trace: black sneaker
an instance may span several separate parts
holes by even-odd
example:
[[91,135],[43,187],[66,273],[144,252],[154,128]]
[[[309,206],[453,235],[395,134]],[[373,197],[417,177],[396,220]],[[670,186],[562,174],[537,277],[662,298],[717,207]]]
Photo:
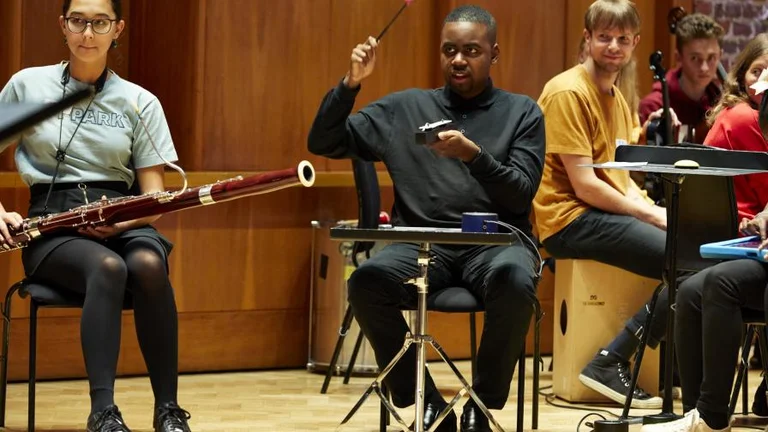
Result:
[[192,416],[185,410],[181,408],[175,403],[171,402],[172,403],[165,403],[156,408],[153,424],[155,432],[192,432],[187,422]]
[[114,405],[111,405],[104,410],[90,415],[87,421],[87,432],[130,432],[130,430],[125,423],[118,408]]
[[[626,395],[632,379],[631,375],[630,364],[614,353],[602,349],[581,372],[579,379],[585,386],[623,405],[626,400]],[[647,409],[661,409],[663,402],[662,398],[652,396],[638,386],[634,390],[631,406],[632,408]]]
[[766,381],[763,377],[760,384],[755,393],[752,406],[752,412],[756,415],[762,417],[768,417],[768,398],[766,397],[766,393],[768,390],[766,387]]

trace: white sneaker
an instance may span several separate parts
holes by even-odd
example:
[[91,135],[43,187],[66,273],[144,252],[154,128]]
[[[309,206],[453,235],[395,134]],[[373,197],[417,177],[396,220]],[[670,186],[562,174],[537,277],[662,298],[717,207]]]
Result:
[[640,432],[730,432],[731,428],[729,426],[724,429],[716,430],[709,427],[699,415],[698,409],[694,409],[685,414],[683,418],[674,421],[663,423],[643,425]]

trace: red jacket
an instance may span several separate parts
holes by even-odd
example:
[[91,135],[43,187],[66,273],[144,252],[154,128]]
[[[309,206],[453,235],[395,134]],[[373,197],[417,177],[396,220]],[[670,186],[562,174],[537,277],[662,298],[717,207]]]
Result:
[[[693,141],[701,142],[708,130],[705,120],[706,113],[718,102],[721,92],[717,84],[711,83],[705,90],[704,96],[698,101],[690,99],[683,91],[680,85],[681,67],[667,71],[666,78],[671,106],[681,123],[697,130],[696,135],[701,138]],[[638,110],[641,126],[645,123],[649,115],[663,106],[663,99],[661,83],[657,81],[653,84],[651,92],[640,101]]]
[[[704,144],[729,150],[736,150],[762,152],[768,151],[768,144],[763,137],[758,122],[758,111],[754,109],[747,103],[739,103],[733,107],[723,110],[716,119],[705,140]],[[756,174],[733,176],[734,190],[739,214],[739,218],[752,218],[766,207],[768,200],[768,173],[760,173]]]

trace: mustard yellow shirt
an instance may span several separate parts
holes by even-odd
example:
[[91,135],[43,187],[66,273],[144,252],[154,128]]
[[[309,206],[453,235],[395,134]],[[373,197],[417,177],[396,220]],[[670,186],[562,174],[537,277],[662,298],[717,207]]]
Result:
[[[535,225],[539,240],[543,241],[563,229],[592,206],[578,199],[559,155],[566,154],[591,157],[595,164],[615,161],[615,152],[618,145],[629,145],[633,140],[633,133],[636,122],[624,98],[615,85],[611,94],[601,94],[582,65],[578,65],[557,75],[546,84],[538,102],[545,116],[546,152],[542,181],[533,202]],[[624,195],[630,185],[629,171],[614,169],[595,169],[596,176]]]

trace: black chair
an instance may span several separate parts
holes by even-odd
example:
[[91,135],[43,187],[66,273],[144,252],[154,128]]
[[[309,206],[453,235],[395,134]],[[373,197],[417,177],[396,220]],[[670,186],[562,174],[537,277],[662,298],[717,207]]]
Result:
[[[378,178],[374,164],[353,159],[352,164],[358,200],[358,228],[374,229],[378,227],[380,210],[380,195]],[[337,366],[338,359],[342,349],[344,340],[352,322],[353,316],[351,308],[348,304],[339,331],[339,336],[329,363],[321,390],[321,395],[326,393],[332,376]],[[359,267],[358,258],[361,253],[370,258],[370,251],[375,246],[375,242],[366,242],[358,241],[353,243],[351,257],[354,267]],[[348,384],[355,361],[363,340],[363,334],[360,330],[344,378],[344,384]]]
[[[5,427],[8,357],[10,341],[11,307],[12,296],[17,292],[21,298],[30,298],[29,378],[28,395],[28,431],[34,431],[35,419],[35,399],[37,314],[39,308],[82,308],[84,301],[84,296],[62,290],[58,290],[50,286],[37,283],[27,278],[16,283],[8,290],[2,310],[3,318],[3,331],[2,354],[0,358],[0,427]],[[128,292],[123,307],[126,311],[132,309],[132,298]]]
[[[428,310],[451,313],[469,313],[470,324],[471,366],[474,375],[476,367],[475,359],[477,350],[476,331],[476,313],[485,311],[483,305],[470,291],[462,287],[450,287],[428,296]],[[352,162],[359,207],[358,228],[378,228],[380,209],[380,191],[374,163],[356,160]],[[339,336],[320,393],[326,393],[340,354],[346,334],[351,325],[353,314],[348,306],[339,331]],[[523,431],[524,407],[525,360],[525,347],[523,347],[518,366],[518,406],[517,427],[519,431]],[[542,364],[540,353],[540,324],[542,316],[541,308],[536,298],[534,306],[534,365]],[[538,417],[539,367],[534,367],[532,422],[532,429],[538,429]],[[344,378],[344,384],[348,383],[364,333],[359,332]],[[368,254],[374,245],[372,242],[356,242],[353,248],[353,265],[358,266],[357,255],[364,253]],[[389,422],[388,413],[382,403],[380,426],[382,431],[386,430],[386,426]]]
[[[762,359],[766,359],[765,355],[768,354],[768,336],[765,330],[765,312],[751,309],[742,309],[742,319],[745,325],[745,329],[740,359],[733,391],[730,401],[729,408],[729,415],[734,416],[740,389],[742,393],[742,415],[749,415],[749,410],[748,401],[749,400],[748,389],[749,351],[755,336],[757,336],[757,346],[760,350]],[[763,365],[763,379],[766,378],[768,370],[764,360]],[[768,422],[762,422],[763,425],[768,424]],[[749,425],[755,425],[751,421]]]

